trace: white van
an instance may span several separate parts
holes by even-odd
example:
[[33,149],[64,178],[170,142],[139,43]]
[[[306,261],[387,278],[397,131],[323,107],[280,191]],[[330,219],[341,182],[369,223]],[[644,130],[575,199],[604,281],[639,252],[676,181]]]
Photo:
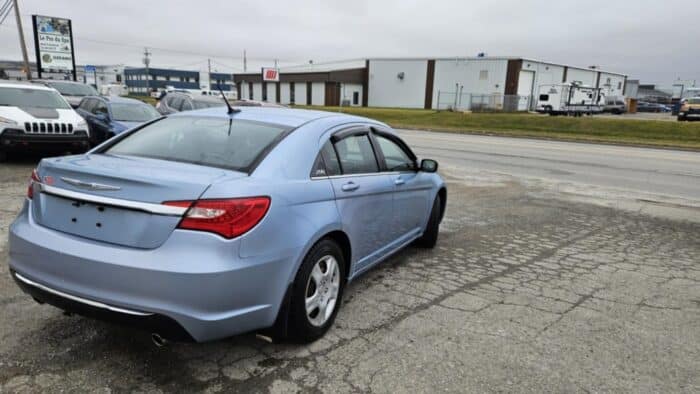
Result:
[[602,112],[603,106],[601,100],[600,89],[573,83],[567,83],[565,84],[554,84],[540,85],[538,95],[538,99],[536,111],[542,113],[553,115],[566,115],[579,116],[583,114],[593,114]]
[[58,153],[71,152],[83,152],[89,148],[89,131],[86,121],[74,111],[65,99],[54,89],[39,84],[4,82],[0,82],[0,161],[6,159],[8,152],[32,150],[53,151]]

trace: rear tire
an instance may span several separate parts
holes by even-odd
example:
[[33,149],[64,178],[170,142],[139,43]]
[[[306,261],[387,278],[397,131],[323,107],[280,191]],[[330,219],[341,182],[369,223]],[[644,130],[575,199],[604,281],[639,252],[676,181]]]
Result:
[[421,247],[428,248],[434,248],[437,242],[438,237],[439,233],[440,218],[442,206],[442,201],[438,195],[435,199],[425,231],[421,237],[417,239],[416,244]]
[[[330,239],[322,239],[307,254],[298,271],[292,287],[289,327],[289,338],[293,341],[303,343],[312,342],[322,337],[332,325],[340,307],[345,283],[345,263],[340,246],[334,241]],[[326,310],[332,308],[331,312]]]

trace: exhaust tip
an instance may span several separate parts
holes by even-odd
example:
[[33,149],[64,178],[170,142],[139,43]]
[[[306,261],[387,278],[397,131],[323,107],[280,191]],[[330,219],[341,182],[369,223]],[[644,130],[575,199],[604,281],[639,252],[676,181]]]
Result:
[[151,339],[153,343],[156,347],[163,347],[167,345],[169,341],[162,337],[157,333],[152,333],[151,335]]

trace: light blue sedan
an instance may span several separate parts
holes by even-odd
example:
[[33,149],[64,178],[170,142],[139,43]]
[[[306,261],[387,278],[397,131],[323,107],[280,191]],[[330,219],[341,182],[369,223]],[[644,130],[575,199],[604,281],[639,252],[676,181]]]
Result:
[[347,283],[408,244],[434,247],[446,204],[446,188],[434,160],[419,160],[390,127],[375,120],[335,113],[277,108],[244,107],[228,110],[224,107],[180,113],[155,120],[122,134],[82,155],[43,159],[32,175],[24,206],[9,230],[10,273],[20,287],[36,299],[79,314],[148,329],[157,345],[167,340],[207,341],[250,331],[262,332],[273,338],[309,342],[321,337],[334,322]]

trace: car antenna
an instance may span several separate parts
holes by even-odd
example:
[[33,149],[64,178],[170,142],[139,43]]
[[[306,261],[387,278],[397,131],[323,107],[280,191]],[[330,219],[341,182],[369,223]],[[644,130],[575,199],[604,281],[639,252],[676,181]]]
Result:
[[222,88],[221,90],[221,86],[217,83],[217,87],[220,92],[222,97],[226,104],[228,108],[228,109],[227,113],[230,114],[228,115],[240,112],[240,109],[236,109],[232,107],[224,94]]

